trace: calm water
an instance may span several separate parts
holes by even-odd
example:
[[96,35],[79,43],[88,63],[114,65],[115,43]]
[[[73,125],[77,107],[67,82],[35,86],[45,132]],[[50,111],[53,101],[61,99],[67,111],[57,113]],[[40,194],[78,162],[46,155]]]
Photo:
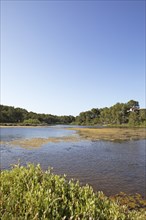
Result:
[[9,141],[17,139],[34,138],[39,137],[43,138],[52,137],[60,137],[77,134],[72,130],[67,130],[60,126],[50,126],[52,127],[32,128],[1,128],[1,141],[7,141],[7,144],[1,144],[1,169],[9,169],[11,164],[16,164],[20,158],[21,164],[25,165],[27,162],[40,163],[43,169],[47,169],[49,166],[54,168],[54,173],[61,174],[67,174],[67,178],[72,178],[79,179],[82,184],[86,184],[87,183],[93,186],[94,190],[101,190],[107,195],[112,195],[120,192],[121,191],[128,193],[141,193],[144,197],[145,191],[145,183],[146,185],[145,172],[146,159],[145,150],[146,144],[145,140],[122,142],[124,143],[119,143],[104,141],[84,141],[74,142],[48,143],[39,148],[31,149],[27,149],[16,146],[12,146],[8,144]]

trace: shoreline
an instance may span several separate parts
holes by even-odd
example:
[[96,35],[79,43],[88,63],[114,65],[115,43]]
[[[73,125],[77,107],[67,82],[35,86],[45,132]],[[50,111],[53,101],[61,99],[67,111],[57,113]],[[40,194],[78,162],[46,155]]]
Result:
[[37,128],[41,127],[39,128],[44,127],[49,127],[52,125],[40,125],[34,126],[36,125],[29,125],[31,126],[27,125],[22,126],[24,125],[5,125],[7,126],[3,125],[0,125],[0,128]]
[[[6,125],[2,125],[1,123],[0,128],[24,128],[22,127],[28,128],[32,128],[30,127],[35,128],[49,127],[61,125],[62,126],[67,126],[64,124],[45,124],[47,125],[44,124],[40,125],[42,124],[34,125],[22,125],[16,124],[8,125],[10,124]],[[72,126],[71,124],[70,126]]]

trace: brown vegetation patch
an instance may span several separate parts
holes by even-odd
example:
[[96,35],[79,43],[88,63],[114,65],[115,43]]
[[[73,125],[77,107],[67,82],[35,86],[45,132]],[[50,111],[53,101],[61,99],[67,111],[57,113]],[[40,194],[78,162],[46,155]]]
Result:
[[146,129],[144,128],[109,128],[70,128],[77,131],[81,137],[92,140],[108,140],[112,141],[123,140],[121,141],[127,140],[131,140],[146,139]]
[[120,205],[123,206],[123,205],[126,206],[127,211],[128,210],[136,210],[140,211],[142,209],[146,211],[146,200],[144,198],[143,199],[141,195],[136,193],[137,194],[129,195],[123,192],[120,192],[120,193],[113,196],[110,196],[110,199],[114,201]]
[[60,137],[56,137],[44,138],[40,138],[24,139],[19,139],[8,142],[1,141],[0,143],[2,144],[13,145],[22,147],[27,148],[34,148],[41,147],[41,146],[50,142],[54,143],[63,142],[70,142],[79,141],[79,139],[75,134],[74,136]]

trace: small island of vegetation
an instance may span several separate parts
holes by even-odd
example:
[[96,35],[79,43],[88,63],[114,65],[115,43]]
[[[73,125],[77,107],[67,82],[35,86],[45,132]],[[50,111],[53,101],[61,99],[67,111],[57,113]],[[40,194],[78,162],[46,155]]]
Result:
[[117,141],[124,141],[133,140],[146,139],[146,129],[144,128],[111,128],[107,127],[99,128],[89,128],[83,127],[85,128],[69,128],[77,131],[81,138],[88,139],[94,141],[100,140]]

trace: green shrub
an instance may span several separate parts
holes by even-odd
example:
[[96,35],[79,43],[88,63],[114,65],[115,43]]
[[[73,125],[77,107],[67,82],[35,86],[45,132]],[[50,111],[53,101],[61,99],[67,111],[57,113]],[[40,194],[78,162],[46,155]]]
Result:
[[94,193],[92,187],[88,186],[80,187],[79,182],[75,182],[72,180],[68,181],[63,175],[63,177],[56,175],[52,174],[50,169],[44,173],[39,165],[35,166],[29,163],[26,168],[17,164],[13,169],[9,170],[5,170],[1,172],[1,197],[0,204],[1,208],[0,217],[3,220],[48,220],[46,219],[53,220],[68,220],[70,219],[77,220],[81,219],[86,220],[94,220],[98,219],[105,220],[107,219],[112,220],[136,220],[140,220],[145,219],[145,211],[128,211],[125,206],[120,206],[113,201],[106,197],[102,192]]
[[24,120],[23,125],[39,125],[40,123],[41,122],[37,119],[33,119],[29,118],[31,119]]

